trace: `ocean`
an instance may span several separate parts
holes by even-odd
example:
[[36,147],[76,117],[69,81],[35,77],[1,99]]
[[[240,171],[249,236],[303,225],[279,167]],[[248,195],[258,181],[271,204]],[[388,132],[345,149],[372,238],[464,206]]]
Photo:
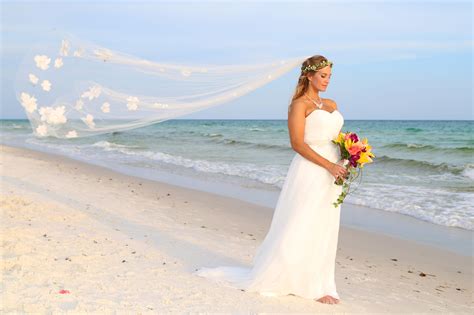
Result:
[[[286,120],[183,120],[166,121],[138,129],[91,137],[67,139],[45,138],[34,138],[29,120],[2,120],[0,130],[2,144],[29,148],[58,154],[119,170],[126,170],[135,174],[146,174],[150,178],[161,180],[163,172],[181,177],[237,187],[248,190],[277,193],[282,187],[289,165],[295,153],[290,146]],[[388,212],[398,212],[424,221],[443,226],[456,227],[470,231],[474,230],[474,158],[473,121],[360,120],[345,120],[342,132],[355,132],[362,138],[367,137],[375,155],[374,162],[365,166],[361,177],[351,187],[352,191],[343,202]]]

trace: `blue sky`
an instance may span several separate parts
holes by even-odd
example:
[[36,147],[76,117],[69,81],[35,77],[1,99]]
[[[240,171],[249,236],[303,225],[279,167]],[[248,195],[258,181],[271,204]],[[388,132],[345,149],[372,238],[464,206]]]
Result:
[[[1,1],[1,46],[2,74],[1,118],[26,118],[22,107],[15,99],[12,80],[25,47],[53,28],[64,30],[82,38],[116,50],[151,60],[200,64],[215,61],[230,63],[234,60],[262,61],[318,54],[322,54],[334,62],[332,79],[327,91],[320,96],[335,100],[346,120],[355,119],[473,119],[472,90],[473,49],[472,26],[473,9],[471,1],[268,1],[214,1],[210,2],[118,1]],[[296,84],[300,69],[296,69],[251,93],[231,102],[188,115],[182,118],[237,119],[287,119],[288,99]]]

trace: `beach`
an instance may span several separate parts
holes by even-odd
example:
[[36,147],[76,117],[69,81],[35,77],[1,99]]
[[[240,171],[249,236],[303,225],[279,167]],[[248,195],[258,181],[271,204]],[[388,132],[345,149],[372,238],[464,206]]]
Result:
[[[15,312],[114,312],[152,313],[215,312],[258,313],[268,312],[297,313],[326,313],[337,312],[360,313],[392,313],[403,312],[426,313],[472,313],[472,256],[466,256],[422,243],[341,225],[336,262],[336,283],[341,300],[339,304],[329,305],[291,295],[279,298],[263,296],[217,285],[209,280],[190,274],[199,266],[250,265],[254,254],[270,225],[273,209],[235,198],[124,174],[99,166],[57,155],[23,148],[1,145],[1,171],[2,179],[1,202],[2,215],[1,226],[2,249],[1,300],[0,310],[4,313]],[[344,204],[342,216],[351,209]]]

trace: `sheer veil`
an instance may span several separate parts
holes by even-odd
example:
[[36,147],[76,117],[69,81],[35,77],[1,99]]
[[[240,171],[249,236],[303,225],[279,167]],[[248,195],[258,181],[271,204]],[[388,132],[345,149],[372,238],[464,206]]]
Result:
[[231,101],[271,82],[302,63],[308,56],[302,56],[283,60],[265,60],[261,62],[249,64],[228,64],[224,65],[202,64],[197,65],[168,63],[143,59],[82,40],[71,34],[61,31],[54,31],[29,49],[25,54],[16,75],[14,86],[17,99],[23,107],[33,129],[34,135],[39,137],[76,138],[136,128],[160,122]]

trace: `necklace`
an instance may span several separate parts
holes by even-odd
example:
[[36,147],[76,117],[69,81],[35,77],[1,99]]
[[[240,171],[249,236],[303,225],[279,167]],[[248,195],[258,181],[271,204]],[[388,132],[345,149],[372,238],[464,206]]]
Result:
[[323,104],[322,100],[320,98],[320,103],[318,103],[314,100],[309,97],[306,93],[303,94],[310,100],[320,109],[322,108]]

